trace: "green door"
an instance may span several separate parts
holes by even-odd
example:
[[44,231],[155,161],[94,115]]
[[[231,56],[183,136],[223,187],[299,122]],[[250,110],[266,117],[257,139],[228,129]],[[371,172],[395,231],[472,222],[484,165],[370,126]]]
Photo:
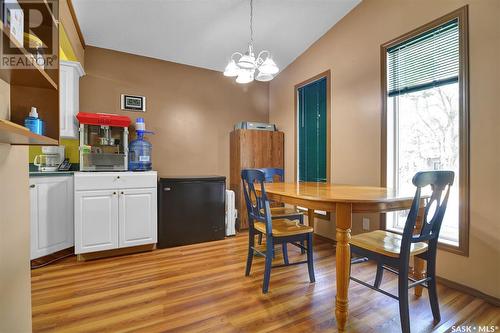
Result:
[[326,78],[322,78],[298,89],[298,146],[299,154],[298,167],[299,181],[322,182],[326,182],[326,163],[327,159],[326,152],[327,127],[326,110]]

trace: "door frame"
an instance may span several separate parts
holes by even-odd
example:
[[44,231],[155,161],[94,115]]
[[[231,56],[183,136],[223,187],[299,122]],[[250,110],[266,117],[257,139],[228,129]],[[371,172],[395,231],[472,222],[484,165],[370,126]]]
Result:
[[[309,84],[324,78],[326,78],[326,120],[327,124],[326,147],[326,173],[327,183],[331,183],[331,158],[332,160],[331,151],[331,71],[329,69],[299,83],[294,86],[294,182],[298,182],[298,109],[299,89]],[[315,217],[324,220],[331,220],[330,212],[326,212],[326,215],[319,214],[315,211]]]
[[326,173],[327,183],[331,183],[331,72],[329,69],[299,83],[294,86],[294,182],[298,182],[298,109],[299,89],[309,84],[324,78],[326,78],[326,120],[327,124],[326,151],[327,158],[326,159]]

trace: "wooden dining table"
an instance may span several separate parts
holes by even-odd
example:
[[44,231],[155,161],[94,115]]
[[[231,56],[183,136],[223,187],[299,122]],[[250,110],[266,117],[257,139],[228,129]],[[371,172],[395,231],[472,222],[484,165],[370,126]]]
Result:
[[[345,331],[348,315],[348,295],[350,264],[350,247],[349,242],[351,237],[352,213],[381,213],[409,209],[413,199],[413,194],[401,195],[390,189],[382,187],[361,186],[306,182],[288,183],[274,182],[276,183],[266,183],[265,188],[269,201],[270,200],[303,207],[308,209],[308,220],[313,221],[315,215],[314,210],[320,210],[335,213],[336,231],[336,288],[335,315],[337,322],[338,331]],[[417,278],[423,276],[423,262],[415,262],[414,274]],[[421,295],[421,288],[414,290],[417,296]],[[422,200],[421,207],[425,204]]]

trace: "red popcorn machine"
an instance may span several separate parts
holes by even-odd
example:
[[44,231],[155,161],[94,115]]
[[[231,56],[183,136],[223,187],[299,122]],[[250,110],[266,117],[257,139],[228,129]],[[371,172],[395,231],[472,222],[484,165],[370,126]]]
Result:
[[128,127],[131,122],[130,117],[101,113],[91,113],[79,112],[76,116],[80,124],[79,131],[80,141],[79,145],[80,167],[80,171],[126,171],[128,168]]

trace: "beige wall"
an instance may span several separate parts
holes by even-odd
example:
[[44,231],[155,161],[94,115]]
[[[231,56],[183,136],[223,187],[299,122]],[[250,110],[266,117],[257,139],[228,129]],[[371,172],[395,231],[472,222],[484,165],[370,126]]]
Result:
[[[144,117],[148,129],[156,134],[147,137],[153,145],[153,167],[161,175],[175,175],[218,174],[229,177],[229,134],[236,122],[243,120],[268,121],[268,84],[254,82],[245,86],[239,85],[219,72],[88,46],[85,53],[86,74],[81,81],[80,98],[80,111],[116,113],[129,116],[135,121],[135,117]],[[147,112],[143,113],[120,111],[120,95],[123,93],[147,96]]]
[[[270,121],[275,123],[286,132],[287,138],[292,138],[294,131],[294,85],[328,69],[331,69],[332,81],[331,91],[332,101],[332,181],[341,183],[380,185],[381,153],[380,45],[385,42],[469,3],[470,59],[470,147],[471,151],[470,178],[470,257],[464,257],[440,251],[438,262],[438,274],[443,277],[471,287],[500,298],[500,213],[497,206],[500,201],[500,153],[498,137],[500,130],[499,96],[500,22],[500,0],[473,0],[469,1],[453,0],[365,0],[351,12],[282,72],[270,85]],[[334,238],[334,223],[316,221],[317,232]],[[293,140],[286,140],[286,166],[287,170],[293,170]],[[354,216],[354,229],[359,230],[361,216]],[[292,173],[288,172],[289,181],[293,179]],[[376,221],[378,216],[371,216]]]
[[[31,332],[31,293],[30,270],[30,241],[29,208],[28,173],[27,167],[28,159],[27,147],[15,146],[0,144],[0,182],[1,186],[0,197],[0,332]],[[0,80],[0,119],[9,119],[9,85]]]

